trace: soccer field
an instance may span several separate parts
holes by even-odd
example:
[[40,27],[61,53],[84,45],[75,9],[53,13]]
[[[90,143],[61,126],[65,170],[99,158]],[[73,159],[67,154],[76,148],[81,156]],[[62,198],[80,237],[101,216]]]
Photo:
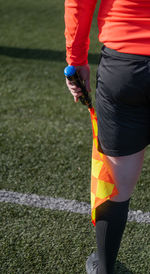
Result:
[[[85,274],[85,263],[87,256],[96,249],[95,234],[95,229],[92,224],[89,212],[90,196],[90,174],[92,139],[90,117],[87,108],[79,104],[75,104],[65,85],[63,72],[65,65],[64,12],[64,1],[60,0],[6,0],[0,0],[0,83],[0,216],[0,274],[60,274]],[[147,147],[143,169],[130,204],[130,217],[123,238],[116,266],[116,274],[150,274],[150,202],[149,198],[150,186],[150,147]],[[91,33],[91,44],[89,56],[89,61],[91,68],[91,84],[93,92],[92,96],[94,103],[95,83],[95,78],[100,47],[97,38],[97,25],[95,12]]]

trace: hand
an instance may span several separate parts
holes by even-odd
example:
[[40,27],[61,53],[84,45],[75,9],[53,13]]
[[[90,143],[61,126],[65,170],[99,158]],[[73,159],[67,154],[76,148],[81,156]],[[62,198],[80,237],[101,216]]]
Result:
[[[87,91],[90,92],[91,92],[90,83],[90,68],[88,64],[87,65],[79,66],[76,67],[77,73],[78,71],[79,76],[83,82],[85,86]],[[77,87],[74,82],[71,81],[66,78],[66,83],[69,90],[73,96],[74,97],[74,101],[77,102],[78,102],[78,98],[82,95],[81,88]]]

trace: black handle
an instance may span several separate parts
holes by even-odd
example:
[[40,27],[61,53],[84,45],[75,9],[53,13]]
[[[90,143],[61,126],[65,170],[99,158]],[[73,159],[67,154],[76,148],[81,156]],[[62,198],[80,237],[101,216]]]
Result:
[[87,108],[92,108],[92,101],[91,97],[87,91],[84,84],[81,80],[74,66],[69,66],[65,68],[64,73],[68,80],[72,81],[73,82],[79,87],[81,88],[81,93],[82,91],[83,95],[79,97],[79,99],[83,105],[85,105],[89,107]]

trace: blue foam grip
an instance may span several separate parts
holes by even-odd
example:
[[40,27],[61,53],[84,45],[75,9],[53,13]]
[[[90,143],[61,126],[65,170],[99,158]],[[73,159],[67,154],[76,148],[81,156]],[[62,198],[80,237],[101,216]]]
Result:
[[64,69],[64,74],[66,77],[70,77],[74,75],[76,71],[75,67],[70,65],[68,66]]

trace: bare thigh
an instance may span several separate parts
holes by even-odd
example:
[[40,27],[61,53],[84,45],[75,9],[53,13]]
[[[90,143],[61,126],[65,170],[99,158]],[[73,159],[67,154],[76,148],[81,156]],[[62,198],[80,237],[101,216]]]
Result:
[[115,157],[107,156],[105,158],[105,162],[114,180],[114,182],[118,190],[119,194],[112,198],[110,199],[113,201],[117,201],[119,202],[124,201],[130,198],[133,192],[135,186],[137,182],[142,169],[143,162],[145,149],[134,154],[126,156]]

